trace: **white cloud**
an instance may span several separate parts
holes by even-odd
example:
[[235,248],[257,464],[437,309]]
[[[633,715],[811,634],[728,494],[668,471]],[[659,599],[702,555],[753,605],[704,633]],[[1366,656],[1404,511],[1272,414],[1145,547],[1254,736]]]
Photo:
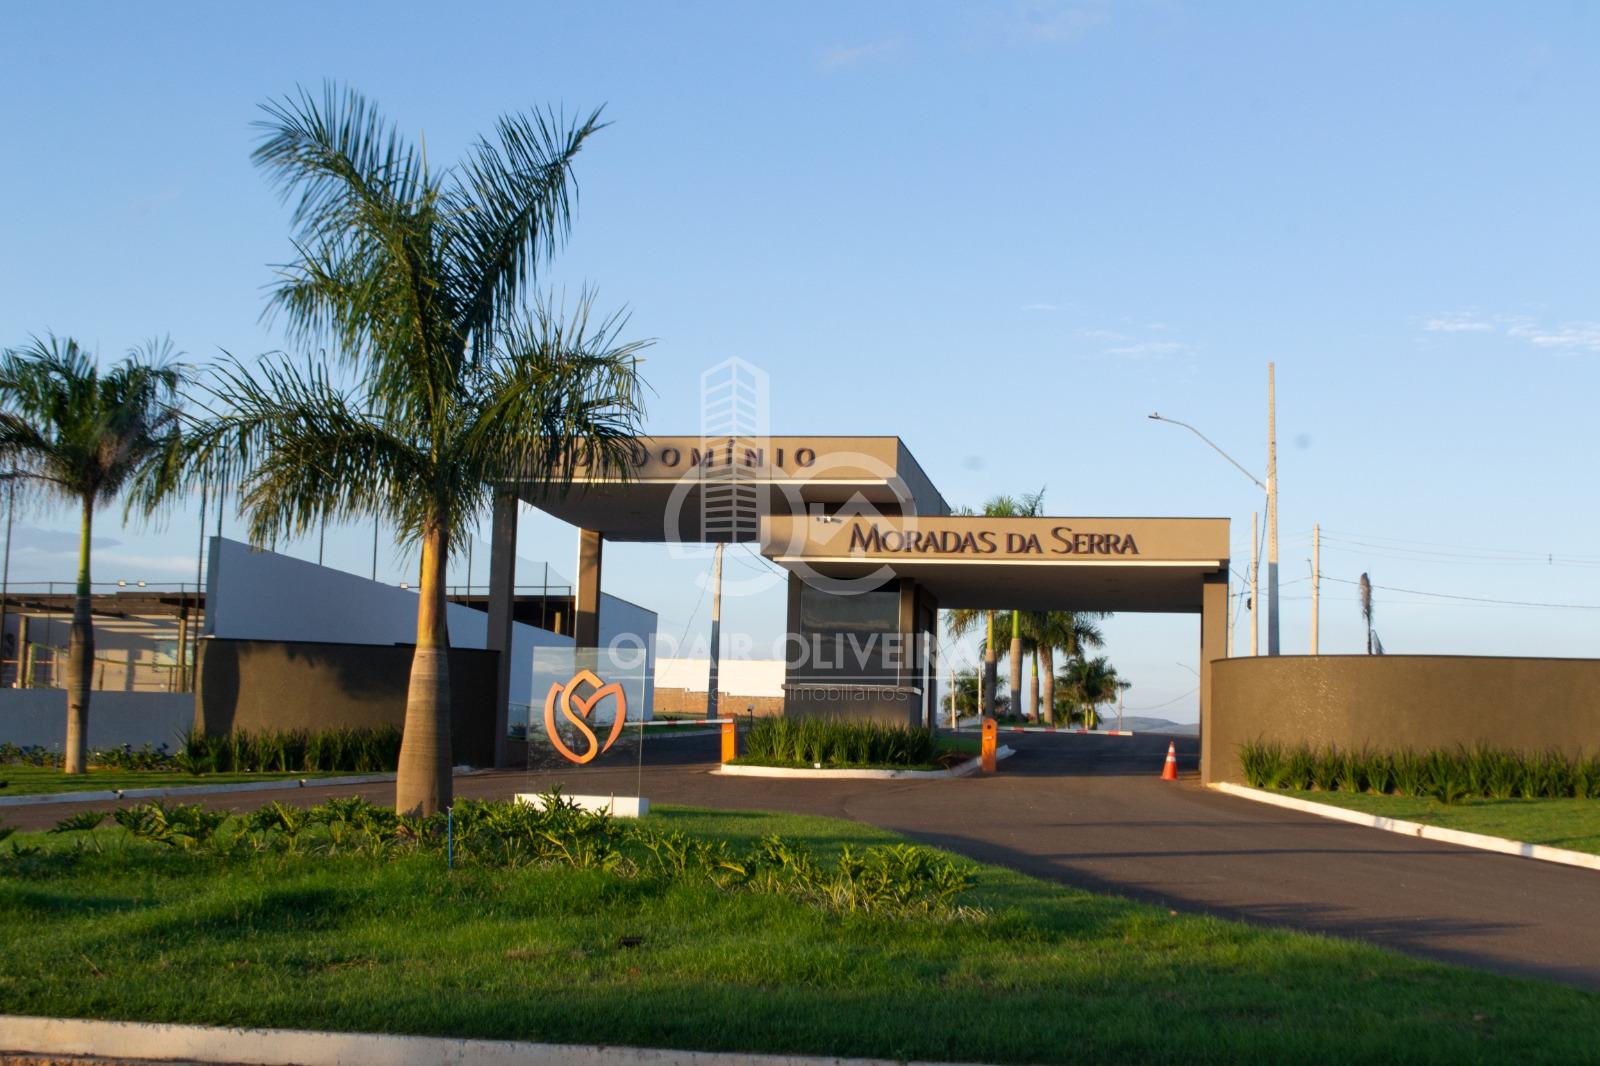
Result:
[[1025,311],[1040,312],[1046,312],[1055,311],[1059,308],[1054,303],[1030,303],[1022,306],[1021,310]]
[[1129,358],[1151,357],[1178,354],[1189,350],[1189,345],[1171,341],[1144,341],[1105,349],[1104,354]]
[[896,38],[852,46],[836,45],[824,50],[819,63],[825,69],[839,69],[857,66],[867,62],[888,58],[900,49],[900,43]]
[[1600,353],[1600,322],[1590,321],[1575,321],[1552,327],[1546,327],[1535,324],[1521,323],[1513,325],[1507,329],[1507,335],[1524,340],[1537,347],[1556,350],[1579,350]]
[[1429,318],[1423,325],[1424,331],[1433,332],[1457,333],[1464,332],[1493,332],[1496,328],[1493,323],[1470,313],[1451,313]]
[[1422,327],[1425,332],[1448,333],[1496,333],[1548,351],[1579,351],[1600,353],[1600,320],[1575,320],[1553,325],[1546,324],[1524,315],[1500,315],[1486,316],[1471,311],[1440,314],[1423,320]]

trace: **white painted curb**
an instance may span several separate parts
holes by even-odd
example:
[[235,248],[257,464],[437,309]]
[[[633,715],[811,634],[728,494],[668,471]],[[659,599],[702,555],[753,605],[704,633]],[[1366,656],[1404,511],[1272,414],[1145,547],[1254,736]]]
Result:
[[1494,836],[1450,829],[1409,821],[1378,816],[1230,783],[1212,783],[1208,787],[1225,794],[1379,830],[1519,857],[1596,870],[1600,870],[1600,855],[1516,841]]
[[579,1045],[290,1030],[220,1028],[203,1026],[46,1018],[0,1015],[0,1051],[26,1054],[103,1056],[118,1060],[142,1060],[237,1064],[241,1066],[532,1066],[732,1066],[818,1066],[826,1063],[853,1066],[890,1066],[893,1060],[824,1058]]
[[[839,769],[835,770],[724,764],[711,773],[727,776],[802,779],[923,780],[946,779],[973,775],[980,770],[980,759],[975,756],[951,769],[934,771],[854,769]],[[1001,745],[996,752],[997,761],[1007,758],[1016,753],[1009,746]]]
[[137,799],[207,795],[234,792],[249,792],[388,782],[395,780],[395,773],[384,774],[331,777],[286,778],[279,780],[228,784],[55,793],[11,796],[0,798],[0,807],[65,803],[108,802],[123,799]]

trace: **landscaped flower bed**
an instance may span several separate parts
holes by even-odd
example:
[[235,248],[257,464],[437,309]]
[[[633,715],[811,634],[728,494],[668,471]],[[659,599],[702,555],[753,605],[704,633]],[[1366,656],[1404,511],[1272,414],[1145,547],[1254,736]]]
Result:
[[1336,791],[1434,797],[1445,803],[1476,797],[1496,799],[1600,798],[1600,755],[1576,759],[1558,751],[1527,753],[1486,747],[1387,752],[1343,750],[1333,747],[1288,746],[1257,741],[1241,745],[1240,760],[1247,785],[1267,789]]
[[[167,745],[102,749],[89,752],[88,765],[93,768],[138,771],[167,771],[192,774],[240,772],[293,772],[300,771],[351,772],[392,772],[398,764],[401,731],[394,727],[340,728],[314,732],[302,730],[248,732],[240,730],[214,736],[192,731],[181,738],[179,750],[170,752]],[[38,746],[22,747],[0,742],[0,765],[59,768],[63,762],[62,752]]]
[[976,755],[976,740],[942,736],[930,729],[871,722],[830,718],[779,718],[760,719],[744,736],[745,755],[734,761],[734,765],[837,769],[944,770]]

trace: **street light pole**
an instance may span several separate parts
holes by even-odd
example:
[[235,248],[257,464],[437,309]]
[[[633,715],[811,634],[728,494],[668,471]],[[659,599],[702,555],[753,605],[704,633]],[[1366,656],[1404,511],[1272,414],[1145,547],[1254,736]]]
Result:
[[1275,364],[1269,361],[1268,366],[1268,462],[1266,484],[1268,521],[1268,612],[1267,655],[1274,656],[1280,655],[1279,559],[1278,554],[1278,505],[1276,459],[1275,400]]
[[[1182,421],[1151,413],[1148,419],[1178,425],[1193,433],[1237,469],[1266,494],[1267,518],[1267,651],[1269,655],[1279,655],[1278,506],[1276,456],[1275,397],[1275,365],[1268,362],[1268,436],[1267,479],[1264,483],[1195,427]],[[1259,612],[1259,604],[1252,603],[1252,627]],[[1256,539],[1252,537],[1253,553]]]

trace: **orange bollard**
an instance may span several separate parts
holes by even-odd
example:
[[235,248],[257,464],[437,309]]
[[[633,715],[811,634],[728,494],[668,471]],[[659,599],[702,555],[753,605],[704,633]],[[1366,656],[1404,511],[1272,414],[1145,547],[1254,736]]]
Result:
[[980,751],[980,765],[982,772],[992,773],[996,770],[997,724],[994,718],[986,717],[982,719]]
[[721,762],[725,764],[734,760],[737,756],[736,724],[732,721],[722,723],[721,742]]
[[1177,769],[1177,763],[1175,749],[1175,742],[1169,742],[1169,746],[1160,780],[1169,781],[1174,781],[1178,780]]

